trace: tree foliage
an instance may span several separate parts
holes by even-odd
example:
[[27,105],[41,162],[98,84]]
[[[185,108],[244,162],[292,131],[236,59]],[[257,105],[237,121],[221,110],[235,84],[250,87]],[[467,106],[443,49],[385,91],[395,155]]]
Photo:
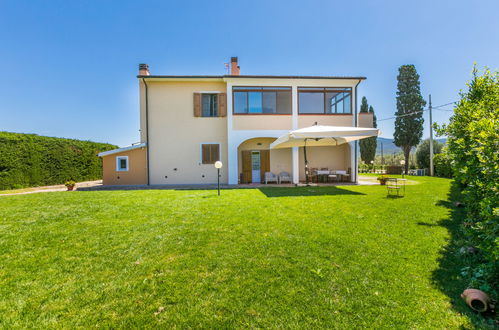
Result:
[[469,240],[468,244],[479,248],[481,259],[469,272],[471,281],[470,285],[488,292],[497,297],[497,293],[494,288],[498,288],[499,272],[499,105],[499,73],[486,70],[481,76],[474,67],[472,81],[468,84],[468,91],[460,93],[461,98],[448,125],[438,129],[439,135],[448,135],[448,153],[453,169],[455,180],[461,185],[467,216],[466,223],[462,226],[466,236]]
[[[430,164],[430,143],[429,139],[424,139],[418,146],[416,152],[416,157],[417,163],[420,168],[429,168]],[[438,141],[434,140],[433,141],[433,149],[434,155],[442,152],[443,144]]]
[[442,152],[434,155],[434,171],[435,175],[439,177],[452,178],[453,174],[452,165],[451,166],[451,161],[445,147],[442,150]]
[[426,102],[421,95],[419,76],[414,65],[402,65],[399,69],[399,74],[397,77],[398,82],[397,87],[397,107],[395,124],[394,139],[395,145],[401,148],[405,156],[406,172],[409,165],[409,156],[411,148],[417,146],[421,139],[423,132],[423,110]]
[[102,160],[97,156],[98,152],[114,149],[115,145],[94,142],[41,136],[33,134],[25,134],[5,132],[0,132],[0,189],[6,189],[55,184],[62,184],[68,180],[82,181],[102,178]]
[[[360,153],[362,161],[367,164],[370,164],[371,161],[374,161],[376,152],[377,144],[377,137],[371,137],[369,138],[363,139],[359,141],[360,149]],[[375,116],[373,107],[368,105],[367,99],[364,95],[361,102],[360,113],[373,113],[373,127],[377,127],[376,116]]]

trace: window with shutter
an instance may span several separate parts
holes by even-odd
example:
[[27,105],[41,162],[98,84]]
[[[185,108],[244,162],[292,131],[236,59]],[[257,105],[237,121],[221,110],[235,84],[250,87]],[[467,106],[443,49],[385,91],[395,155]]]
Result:
[[218,117],[219,99],[218,94],[202,94],[202,105],[201,103],[202,111],[202,117]]
[[202,144],[201,147],[201,160],[202,164],[214,164],[215,162],[220,160],[220,144]]

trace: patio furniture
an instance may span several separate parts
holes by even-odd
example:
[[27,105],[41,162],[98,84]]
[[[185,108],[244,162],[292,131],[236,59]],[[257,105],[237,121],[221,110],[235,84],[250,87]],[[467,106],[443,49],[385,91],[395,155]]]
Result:
[[317,170],[319,169],[315,168],[310,168],[310,172],[309,172],[310,174],[311,182],[317,182]]
[[335,172],[333,171],[332,170],[328,176],[328,182],[333,182],[338,180],[338,176],[336,174],[332,174]]
[[277,175],[276,175],[271,172],[265,172],[265,175],[264,180],[265,184],[268,184],[268,182],[272,182],[279,183],[279,179]]
[[396,196],[400,196],[401,197],[405,195],[405,184],[407,180],[406,179],[394,178],[387,178],[386,180],[387,192],[388,196],[392,196],[392,192],[394,197],[396,192]]
[[338,181],[345,181],[343,180],[350,176],[350,174],[348,174],[346,170],[336,170],[335,173],[338,177]]
[[292,183],[292,180],[290,174],[287,172],[283,171],[279,173],[279,183],[286,182]]
[[326,182],[329,174],[330,174],[330,171],[326,168],[325,170],[324,168],[320,170],[316,170],[317,182],[321,181],[322,182]]
[[379,135],[379,130],[375,128],[345,127],[317,125],[317,122],[315,125],[291,131],[281,136],[270,145],[270,149],[276,149],[296,147],[303,147],[303,151],[305,167],[305,174],[306,184],[309,184],[309,177],[307,153],[307,147],[326,146],[336,146],[370,137]]

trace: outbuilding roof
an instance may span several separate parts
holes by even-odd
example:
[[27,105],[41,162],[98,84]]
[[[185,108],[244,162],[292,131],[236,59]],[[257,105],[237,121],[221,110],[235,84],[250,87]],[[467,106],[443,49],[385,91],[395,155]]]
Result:
[[141,144],[136,144],[125,147],[120,148],[102,152],[97,155],[100,157],[102,157],[114,154],[119,153],[126,151],[137,149],[146,147],[146,143],[139,143]]

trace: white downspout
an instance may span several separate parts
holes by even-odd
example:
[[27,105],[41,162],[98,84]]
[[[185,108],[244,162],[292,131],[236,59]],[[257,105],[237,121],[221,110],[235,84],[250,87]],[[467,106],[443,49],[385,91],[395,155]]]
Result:
[[[292,89],[292,129],[294,130],[298,129],[298,95],[297,86],[293,84]],[[292,147],[292,177],[294,185],[299,183],[299,147]]]

